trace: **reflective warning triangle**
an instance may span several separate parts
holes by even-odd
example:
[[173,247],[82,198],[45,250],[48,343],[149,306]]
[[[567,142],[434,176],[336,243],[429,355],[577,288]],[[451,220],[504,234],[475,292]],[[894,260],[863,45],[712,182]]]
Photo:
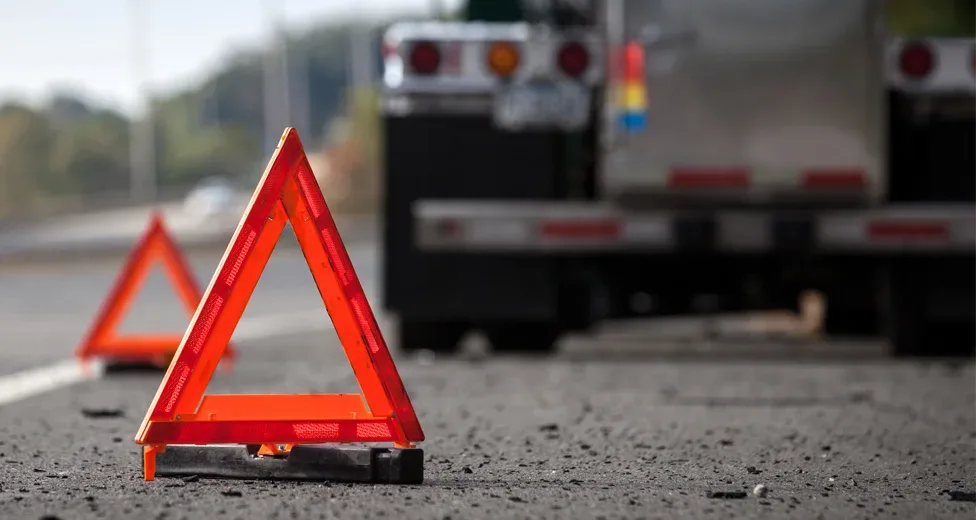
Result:
[[[287,127],[263,175],[168,370],[161,383],[134,441],[144,447],[144,478],[152,481],[155,471],[155,456],[169,444],[239,444],[262,445],[267,453],[296,444],[371,442],[391,442],[402,448],[424,440],[424,434],[324,198],[311,169],[296,130]],[[363,394],[303,395],[203,395],[286,223],[290,223]]]
[[[76,357],[85,362],[97,357],[116,362],[152,362],[165,366],[176,351],[182,339],[182,334],[118,335],[116,331],[155,262],[159,261],[188,314],[192,316],[201,299],[201,291],[184,256],[166,228],[162,215],[157,211],[152,214],[147,229],[133,247],[91,327],[76,350]],[[235,351],[232,347],[227,354],[228,358],[233,357]]]

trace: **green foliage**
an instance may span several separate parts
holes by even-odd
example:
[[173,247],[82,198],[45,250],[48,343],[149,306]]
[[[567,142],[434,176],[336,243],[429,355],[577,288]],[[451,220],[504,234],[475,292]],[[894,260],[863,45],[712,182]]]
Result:
[[378,108],[379,104],[379,93],[377,89],[360,88],[353,91],[349,104],[349,114],[351,129],[351,136],[354,141],[362,144],[361,151],[365,168],[372,169],[378,168],[378,159],[380,155],[382,143],[380,138],[381,132]]
[[[36,195],[39,191],[39,186],[52,175],[47,160],[51,147],[51,128],[46,118],[26,106],[18,104],[10,104],[0,108],[0,217],[24,207],[24,201]],[[23,172],[33,172],[33,175],[24,175]]]
[[38,185],[50,194],[94,194],[117,189],[128,182],[128,155],[129,147],[128,122],[117,114],[104,113],[89,115],[68,123],[61,130],[50,133],[51,151],[48,164],[50,174],[45,178]]
[[[130,186],[130,122],[121,114],[96,108],[70,93],[61,93],[40,109],[12,102],[0,108],[0,217],[29,214],[41,200],[69,198],[79,204],[97,205],[109,195],[124,197]],[[197,86],[154,99],[156,170],[160,194],[183,192],[201,179],[212,175],[245,180],[248,185],[263,171],[265,159],[264,98],[264,49],[236,54]],[[308,95],[308,128],[303,129],[303,141],[312,149],[323,142],[325,130],[334,119],[350,116],[360,146],[376,157],[378,150],[375,93],[356,93],[346,96],[350,32],[366,26],[321,26],[289,37],[287,62],[292,69],[291,84],[297,94],[303,78]]]
[[889,32],[903,36],[958,37],[976,37],[976,3],[972,0],[888,0],[886,7],[886,25]]

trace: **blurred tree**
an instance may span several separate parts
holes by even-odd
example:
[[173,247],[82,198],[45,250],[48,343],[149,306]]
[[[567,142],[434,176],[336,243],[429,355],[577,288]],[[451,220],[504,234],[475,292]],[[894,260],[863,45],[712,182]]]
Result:
[[976,1],[972,0],[888,0],[885,7],[886,22],[887,30],[893,34],[908,36],[971,37],[976,36]]
[[[39,111],[18,104],[0,108],[0,208],[21,207],[31,198],[52,195],[79,195],[98,202],[103,192],[126,193],[129,187],[129,123],[122,115],[96,108],[71,92],[61,92]],[[263,53],[260,49],[236,54],[208,78],[192,88],[166,94],[153,102],[155,113],[157,176],[160,194],[174,194],[211,175],[246,179],[250,185],[263,169],[264,102]],[[357,154],[374,163],[356,165],[362,171],[376,171],[375,159],[379,153],[375,92],[368,88],[347,97],[351,32],[364,27],[323,25],[291,36],[288,43],[294,110],[304,105],[308,111],[308,128],[302,136],[306,146],[317,148],[331,122],[338,117],[351,117]],[[297,92],[308,92],[307,103],[300,103]],[[379,58],[379,38],[374,38],[374,55]],[[382,64],[376,58],[374,72],[377,78]]]
[[50,158],[50,177],[43,187],[47,194],[73,194],[90,195],[108,192],[123,192],[129,184],[129,128],[127,120],[117,114],[104,112],[94,113],[59,127],[53,135]]
[[216,176],[232,179],[254,179],[256,171],[260,175],[258,163],[261,158],[261,151],[258,138],[244,126],[239,124],[230,124],[217,128],[213,128],[193,133],[190,139],[180,139],[178,133],[174,139],[165,141],[162,149],[166,151],[161,166],[166,175],[167,186],[186,189],[205,177]]
[[48,160],[51,144],[51,131],[47,120],[43,115],[21,104],[8,104],[0,108],[0,216],[24,210],[37,194],[39,186],[43,186],[49,182],[50,171]]
[[376,88],[360,87],[350,92],[348,104],[349,135],[347,151],[352,157],[348,160],[352,200],[355,205],[352,209],[358,211],[373,211],[378,200],[380,188],[380,170],[382,166],[382,145],[379,106],[379,92]]
[[46,112],[55,126],[61,126],[75,122],[84,117],[93,115],[93,109],[79,97],[71,93],[65,92],[59,92],[53,96],[47,107]]
[[358,144],[358,148],[361,158],[358,168],[365,174],[375,175],[380,167],[379,160],[382,148],[380,125],[379,100],[379,92],[376,88],[362,87],[352,91],[349,104],[350,138]]

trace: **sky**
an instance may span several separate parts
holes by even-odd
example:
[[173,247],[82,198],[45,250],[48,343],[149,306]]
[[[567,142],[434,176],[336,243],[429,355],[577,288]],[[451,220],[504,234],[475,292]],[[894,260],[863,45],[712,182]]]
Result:
[[[278,15],[289,28],[300,28],[330,19],[366,15],[386,15],[401,12],[431,12],[435,0],[28,0],[0,0],[0,88],[0,100],[15,98],[32,103],[43,102],[55,90],[70,91],[98,104],[130,113],[139,106],[140,77],[145,77],[152,90],[168,90],[203,78],[207,71],[236,50],[259,46],[271,37],[271,19]],[[141,41],[135,38],[133,7],[136,2],[141,2],[145,18]],[[458,0],[440,0],[447,7],[457,5]]]

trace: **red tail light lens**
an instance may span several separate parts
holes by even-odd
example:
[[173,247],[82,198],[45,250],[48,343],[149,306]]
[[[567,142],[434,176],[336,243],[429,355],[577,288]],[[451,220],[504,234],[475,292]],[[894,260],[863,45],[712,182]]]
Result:
[[412,47],[409,56],[410,67],[415,74],[422,75],[431,75],[437,72],[441,63],[441,56],[439,48],[434,44],[430,42],[417,42]]
[[557,59],[558,65],[561,71],[568,76],[576,78],[584,74],[589,66],[590,58],[587,49],[582,45],[576,42],[570,42],[563,45],[558,52]]
[[933,70],[935,62],[935,57],[930,47],[923,43],[914,42],[904,46],[899,57],[899,65],[901,70],[904,75],[913,79],[920,79],[925,77]]

